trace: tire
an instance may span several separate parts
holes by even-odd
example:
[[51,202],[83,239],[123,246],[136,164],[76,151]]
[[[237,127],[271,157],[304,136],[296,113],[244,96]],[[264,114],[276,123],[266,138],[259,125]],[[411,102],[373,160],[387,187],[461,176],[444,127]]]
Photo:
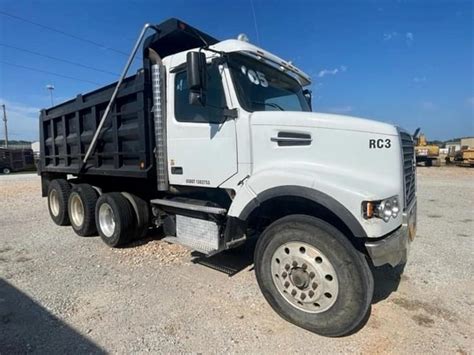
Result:
[[428,167],[430,167],[434,164],[433,163],[431,159],[427,159],[425,163],[425,165]]
[[2,173],[6,175],[6,174],[10,174],[11,173],[11,169],[9,167],[5,167],[3,168],[2,169]]
[[348,335],[360,328],[368,318],[374,289],[373,277],[364,255],[356,250],[345,236],[333,226],[319,219],[303,215],[291,215],[275,221],[265,230],[257,242],[254,259],[257,281],[264,296],[274,310],[284,319],[296,325],[321,335],[334,337]]
[[68,212],[68,202],[69,196],[71,192],[71,185],[64,179],[55,179],[50,182],[47,195],[48,199],[48,209],[50,216],[54,223],[60,226],[65,226],[70,225],[69,217]]
[[77,235],[82,236],[91,236],[97,234],[95,219],[95,208],[98,197],[97,191],[89,184],[77,184],[72,189],[68,201],[68,212],[72,228]]
[[147,234],[148,230],[150,226],[150,216],[151,216],[149,204],[143,199],[133,194],[122,192],[122,195],[128,200],[132,207],[135,214],[136,226],[134,227],[133,240],[138,240],[144,238]]
[[98,199],[95,212],[97,224],[97,229],[103,241],[108,245],[112,247],[119,247],[131,241],[134,235],[134,228],[136,225],[136,220],[135,213],[131,204],[121,193],[112,192],[104,194]]

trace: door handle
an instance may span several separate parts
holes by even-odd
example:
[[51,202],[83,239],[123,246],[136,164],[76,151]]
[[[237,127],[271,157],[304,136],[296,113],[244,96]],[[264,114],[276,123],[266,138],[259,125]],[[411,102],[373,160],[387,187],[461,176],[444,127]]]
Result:
[[297,142],[310,143],[312,142],[312,138],[299,138],[293,137],[295,138],[285,137],[271,137],[271,141],[276,142]]
[[277,143],[279,147],[280,146],[299,146],[310,145],[312,141],[312,137],[271,137],[271,141]]

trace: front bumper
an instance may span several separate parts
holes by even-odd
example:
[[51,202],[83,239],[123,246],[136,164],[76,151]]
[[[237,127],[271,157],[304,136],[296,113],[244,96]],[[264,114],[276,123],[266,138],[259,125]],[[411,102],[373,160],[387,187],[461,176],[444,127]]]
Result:
[[393,267],[406,262],[410,244],[414,239],[416,235],[416,226],[417,212],[416,199],[408,210],[403,213],[403,221],[400,227],[388,235],[381,239],[374,241],[367,241],[365,244],[366,248],[374,266],[380,266],[385,264],[389,264]]

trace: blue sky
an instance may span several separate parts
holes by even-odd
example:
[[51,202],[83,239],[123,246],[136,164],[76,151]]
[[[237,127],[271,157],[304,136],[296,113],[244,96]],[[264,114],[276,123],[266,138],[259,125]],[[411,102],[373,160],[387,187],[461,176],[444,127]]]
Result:
[[[254,22],[251,0],[237,1],[120,1],[62,0],[36,1],[0,0],[0,85],[0,102],[8,106],[10,139],[36,139],[38,110],[51,104],[45,85],[53,83],[55,104],[116,80],[117,76],[37,56],[11,47],[15,47],[59,58],[114,73],[120,73],[127,57],[104,47],[129,52],[140,29],[145,22],[158,23],[170,17],[177,17],[220,39],[234,38],[240,33],[246,33],[251,41],[293,63],[313,77],[314,111],[331,112],[370,118],[400,125],[411,131],[420,126],[430,140],[474,135],[473,40],[473,1],[446,1],[277,1],[253,0],[257,29]],[[100,47],[16,19],[1,13],[18,16],[104,45]],[[85,81],[62,78],[44,72],[56,73]],[[134,65],[133,72],[141,65],[138,60]],[[33,71],[10,64],[38,69]]]

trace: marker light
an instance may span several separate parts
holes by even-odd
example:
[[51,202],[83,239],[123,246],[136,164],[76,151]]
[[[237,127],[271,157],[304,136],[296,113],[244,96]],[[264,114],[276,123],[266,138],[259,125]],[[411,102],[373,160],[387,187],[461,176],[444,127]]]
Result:
[[238,40],[243,41],[249,43],[249,39],[247,35],[243,33],[240,33],[237,38]]

